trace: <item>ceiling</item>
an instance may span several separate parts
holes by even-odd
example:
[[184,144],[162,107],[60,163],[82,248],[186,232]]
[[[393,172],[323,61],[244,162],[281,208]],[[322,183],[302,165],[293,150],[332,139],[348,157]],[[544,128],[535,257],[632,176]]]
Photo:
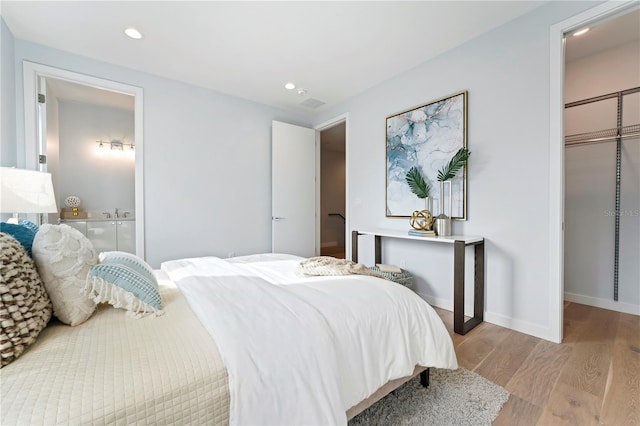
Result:
[[567,35],[566,40],[566,61],[572,61],[598,53],[628,43],[640,41],[640,9],[618,16],[611,17],[595,25],[589,25],[590,29],[587,33],[577,36]]
[[135,108],[135,101],[134,96],[88,86],[51,78],[46,79],[47,88],[58,100],[84,103],[103,106],[125,110],[133,112]]
[[[15,38],[35,43],[273,106],[302,111],[320,110],[341,102],[540,6],[544,1],[369,1],[342,2],[272,1],[137,1],[1,1],[1,14]],[[143,33],[143,40],[133,40],[124,35],[123,30],[131,25]],[[289,80],[308,92],[303,96],[282,87]],[[304,106],[317,103],[322,106]]]

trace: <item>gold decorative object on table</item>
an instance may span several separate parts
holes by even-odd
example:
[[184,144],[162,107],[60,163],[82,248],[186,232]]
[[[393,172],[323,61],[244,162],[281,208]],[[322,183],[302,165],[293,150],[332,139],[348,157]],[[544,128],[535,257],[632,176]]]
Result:
[[418,167],[413,166],[407,173],[405,179],[411,190],[419,199],[424,199],[425,205],[425,210],[417,210],[412,213],[410,220],[410,226],[417,231],[431,231],[434,220],[431,210],[430,186],[423,177]]
[[411,227],[417,230],[431,230],[433,223],[433,217],[432,213],[428,210],[422,210],[420,211],[414,211],[411,216],[410,223]]
[[65,202],[66,208],[61,208],[60,219],[86,219],[88,215],[83,209],[79,207],[81,203],[81,201],[79,197],[73,195],[66,197]]

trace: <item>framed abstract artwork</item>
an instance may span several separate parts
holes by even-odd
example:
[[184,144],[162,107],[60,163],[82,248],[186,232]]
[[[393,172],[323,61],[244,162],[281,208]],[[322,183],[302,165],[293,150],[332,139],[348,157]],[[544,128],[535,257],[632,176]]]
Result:
[[[386,117],[386,217],[410,217],[413,211],[425,209],[425,201],[412,193],[405,179],[408,171],[415,165],[431,188],[430,196],[434,215],[442,212],[440,186],[437,178],[439,170],[443,168],[460,148],[467,147],[467,91],[463,91],[390,116]],[[467,172],[465,164],[462,173],[458,173],[451,181],[451,218],[455,220],[466,220],[466,186]]]

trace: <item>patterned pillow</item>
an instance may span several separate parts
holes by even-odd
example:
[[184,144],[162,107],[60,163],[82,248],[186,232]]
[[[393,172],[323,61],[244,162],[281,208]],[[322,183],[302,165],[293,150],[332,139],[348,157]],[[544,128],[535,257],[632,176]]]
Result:
[[33,256],[47,291],[52,302],[54,314],[61,322],[73,326],[81,324],[91,316],[95,309],[96,303],[81,294],[90,268],[96,264],[98,259],[92,244],[81,232],[67,225],[58,225],[44,224],[40,228],[35,237],[33,245]]
[[104,252],[100,254],[100,263],[90,269],[83,292],[97,303],[107,302],[117,308],[123,308],[127,310],[127,315],[138,318],[150,315],[157,316],[163,314],[162,307],[162,302],[157,281],[150,266],[140,258],[130,253],[116,251],[112,252]]
[[4,233],[0,233],[1,258],[0,263],[0,368],[4,367],[20,356],[27,347],[34,342],[37,336],[50,320],[52,310],[51,303],[32,259],[21,244],[13,237]]
[[38,226],[34,223],[29,221],[23,221],[17,224],[10,223],[0,222],[0,231],[10,235],[20,242],[26,250],[29,256],[32,256],[32,246],[34,238],[38,230]]

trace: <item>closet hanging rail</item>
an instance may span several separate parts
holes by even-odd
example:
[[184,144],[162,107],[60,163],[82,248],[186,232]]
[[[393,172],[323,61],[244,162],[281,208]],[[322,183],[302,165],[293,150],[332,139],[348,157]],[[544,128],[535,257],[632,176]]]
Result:
[[624,126],[620,128],[620,135],[618,135],[618,128],[609,129],[579,134],[571,135],[565,137],[565,146],[579,145],[585,143],[591,143],[607,141],[614,141],[619,137],[623,139],[631,138],[640,136],[640,124],[633,124],[635,125]]
[[621,178],[622,174],[621,165],[622,139],[640,136],[640,123],[626,126],[622,126],[623,96],[640,92],[640,86],[622,91],[612,93],[565,104],[565,109],[615,98],[617,99],[616,128],[602,130],[586,133],[571,135],[565,137],[565,146],[568,147],[577,145],[616,140],[616,146],[615,213],[614,273],[613,280],[613,300],[618,302],[619,272],[620,244],[620,212],[621,190]]
[[[615,141],[619,138],[624,139],[636,137],[640,136],[640,123],[626,126],[622,126],[621,123],[617,123],[618,127],[614,128],[565,136],[565,147],[591,143],[610,141]],[[619,98],[619,111],[621,114],[622,105],[620,97],[640,92],[640,87],[636,87],[630,89],[572,102],[565,104],[565,109],[578,106],[584,105],[615,98]]]

